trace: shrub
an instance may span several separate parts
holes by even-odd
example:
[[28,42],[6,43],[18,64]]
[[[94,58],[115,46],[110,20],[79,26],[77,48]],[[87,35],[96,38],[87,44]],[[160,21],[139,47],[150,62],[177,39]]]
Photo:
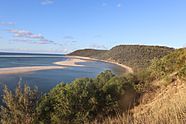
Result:
[[182,48],[184,49],[179,49],[164,57],[159,60],[156,59],[154,60],[149,68],[149,70],[151,73],[151,77],[154,77],[155,79],[159,79],[174,72],[178,72],[181,69],[186,65],[186,49]]
[[178,76],[181,78],[186,79],[186,65],[178,72]]
[[[114,115],[119,112],[123,112],[121,101],[124,96],[126,97],[127,92],[132,90],[135,97],[135,92],[132,84],[127,78],[123,77],[117,77],[113,75],[109,70],[98,75],[96,79],[92,79],[88,78],[78,79],[68,84],[64,84],[62,83],[58,85],[42,98],[38,105],[37,110],[39,114],[39,121],[42,123],[82,123],[91,121],[95,119],[95,118],[98,119]],[[130,98],[133,99],[135,98]]]
[[30,124],[34,123],[35,119],[36,119],[37,115],[35,110],[37,102],[39,98],[39,97],[38,93],[36,89],[33,89],[33,90],[25,84],[23,89],[22,91],[21,87],[19,83],[14,94],[5,86],[3,92],[4,92],[3,99],[4,104],[1,106],[0,117],[1,117],[0,119],[2,124]]

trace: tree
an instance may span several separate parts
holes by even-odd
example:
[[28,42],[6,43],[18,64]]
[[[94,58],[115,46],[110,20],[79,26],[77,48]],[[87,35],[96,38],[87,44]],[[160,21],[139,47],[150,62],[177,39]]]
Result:
[[15,92],[13,93],[8,89],[6,85],[4,86],[3,93],[4,91],[3,98],[3,105],[1,106],[0,117],[0,122],[3,124],[33,124],[37,116],[36,111],[35,112],[36,105],[39,99],[39,95],[36,89],[32,89],[27,85],[25,84],[23,89],[21,89],[21,87],[20,83],[19,83],[16,88]]
[[[75,123],[77,124],[82,123],[87,123],[92,121],[96,119],[99,120],[103,119],[105,117],[114,115],[118,114],[119,110],[121,113],[124,109],[121,108],[120,99],[126,96],[131,102],[134,98],[128,98],[128,91],[135,95],[134,88],[132,84],[133,79],[122,77],[117,77],[109,71],[103,72],[94,79],[90,78],[85,78],[77,79],[70,83],[65,84],[63,83],[59,84],[48,93],[44,95],[38,104],[37,108],[38,118],[40,123],[48,123],[55,124],[64,123],[62,124]],[[128,109],[129,104],[125,104]]]

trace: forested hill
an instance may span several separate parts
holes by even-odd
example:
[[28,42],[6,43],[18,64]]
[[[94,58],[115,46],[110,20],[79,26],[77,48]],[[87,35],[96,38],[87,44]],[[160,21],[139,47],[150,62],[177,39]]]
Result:
[[135,70],[139,70],[145,68],[150,65],[152,59],[156,58],[160,58],[168,54],[173,51],[175,50],[172,48],[161,46],[154,46],[136,45],[121,45],[114,47],[107,51],[94,50],[88,49],[90,50],[78,50],[69,54],[69,55],[73,55],[82,56],[91,57],[104,60],[108,60],[113,61],[130,66],[131,67]]
[[73,52],[67,55],[76,56],[80,56],[87,57],[91,57],[96,56],[100,54],[103,54],[109,50],[103,50],[89,49],[81,49],[83,50],[78,50]]

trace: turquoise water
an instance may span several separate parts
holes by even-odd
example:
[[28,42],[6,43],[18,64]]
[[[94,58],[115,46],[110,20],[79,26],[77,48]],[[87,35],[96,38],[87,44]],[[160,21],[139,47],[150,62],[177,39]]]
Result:
[[[114,73],[118,75],[124,73],[125,71],[124,69],[119,66],[118,66],[111,64],[102,62],[94,61],[95,62],[77,63],[86,66],[76,67],[70,67],[62,69],[46,70],[42,71],[38,71],[22,74],[1,75],[0,76],[0,94],[2,94],[2,88],[3,84],[6,84],[10,89],[14,89],[17,84],[20,80],[21,84],[23,84],[26,82],[30,87],[34,86],[38,87],[39,91],[43,92],[43,93],[48,91],[59,83],[61,82],[68,83],[77,78],[88,77],[92,78],[97,76],[100,73],[106,70],[110,70]],[[59,61],[64,61],[68,59],[64,56],[58,56],[50,55],[52,56],[44,55],[0,55],[0,68],[15,67],[36,66],[48,66],[55,65],[52,63]]]

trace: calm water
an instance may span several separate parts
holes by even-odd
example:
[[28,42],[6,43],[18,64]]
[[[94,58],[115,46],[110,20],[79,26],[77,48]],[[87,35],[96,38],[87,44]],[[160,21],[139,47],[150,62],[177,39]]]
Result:
[[[2,85],[5,84],[11,89],[14,89],[18,82],[21,81],[22,85],[25,81],[29,86],[37,86],[40,92],[46,92],[61,82],[68,83],[77,78],[85,77],[89,77],[91,78],[95,77],[100,73],[106,70],[112,70],[112,72],[116,74],[120,74],[124,73],[124,69],[120,67],[115,65],[102,62],[87,62],[85,63],[78,63],[86,66],[80,67],[70,67],[63,69],[48,70],[31,72],[31,73],[20,74],[4,75],[0,75],[0,94],[2,94]],[[35,66],[49,66],[54,65],[53,62],[62,61],[66,61],[64,60],[68,59],[63,56],[59,56],[33,55],[0,55],[0,68],[14,67]]]

